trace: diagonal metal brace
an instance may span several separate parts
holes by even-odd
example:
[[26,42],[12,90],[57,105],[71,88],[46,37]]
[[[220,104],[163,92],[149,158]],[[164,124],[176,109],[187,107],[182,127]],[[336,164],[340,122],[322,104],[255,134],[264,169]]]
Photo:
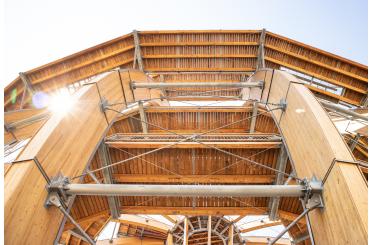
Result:
[[318,180],[315,176],[309,181],[305,179],[303,183],[306,187],[306,192],[304,198],[305,208],[303,212],[294,220],[280,233],[273,239],[268,242],[268,245],[272,245],[276,242],[287,232],[295,225],[305,216],[311,211],[317,208],[322,208],[324,207],[323,198],[322,200],[323,188],[322,181]]
[[56,192],[52,192],[50,193],[49,194],[46,202],[46,206],[48,207],[52,205],[58,208],[70,221],[70,222],[74,224],[77,229],[78,229],[82,236],[86,239],[88,243],[92,245],[96,245],[95,241],[85,232],[82,228],[73,218],[66,210],[63,206],[57,193]]

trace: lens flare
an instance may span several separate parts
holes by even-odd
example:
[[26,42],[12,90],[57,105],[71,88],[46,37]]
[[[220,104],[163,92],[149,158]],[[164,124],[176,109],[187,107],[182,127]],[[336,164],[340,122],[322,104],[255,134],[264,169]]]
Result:
[[72,109],[74,102],[73,98],[70,96],[68,92],[59,92],[59,93],[52,96],[51,95],[49,106],[48,104],[49,111],[50,109],[53,113],[61,115],[64,115]]

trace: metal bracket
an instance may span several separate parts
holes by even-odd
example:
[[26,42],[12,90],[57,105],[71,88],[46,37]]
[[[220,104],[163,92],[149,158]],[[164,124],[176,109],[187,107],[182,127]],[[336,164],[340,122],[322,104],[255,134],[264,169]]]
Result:
[[[70,196],[67,195],[65,186],[70,183],[70,181],[67,177],[63,176],[60,172],[56,176],[51,179],[49,184],[46,185],[46,189],[48,193],[48,195],[44,205],[47,208],[52,205],[53,205],[57,206],[57,207],[62,206],[67,209],[67,204],[69,200]],[[56,205],[56,198],[58,199],[59,205],[59,206]]]
[[309,182],[306,178],[304,183],[306,187],[306,191],[305,195],[303,199],[305,204],[305,207],[310,209],[316,206],[318,208],[324,208],[323,195],[323,185],[321,180],[318,180],[314,175]]
[[281,100],[280,98],[279,106],[281,107],[282,111],[286,111],[288,103],[287,102],[283,97]]
[[99,104],[100,109],[102,113],[104,113],[109,105],[109,103],[107,99],[103,97],[100,103]]

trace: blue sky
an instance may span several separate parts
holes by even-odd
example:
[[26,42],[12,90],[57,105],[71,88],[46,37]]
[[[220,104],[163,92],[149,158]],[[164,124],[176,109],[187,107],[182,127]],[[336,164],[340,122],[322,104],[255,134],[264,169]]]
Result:
[[18,72],[25,71],[70,54],[130,32],[134,29],[140,30],[165,29],[260,29],[265,28],[271,31],[342,56],[367,65],[367,0],[355,0],[351,1],[337,0],[307,0],[270,0],[224,1],[220,0],[212,1],[193,0],[185,1],[139,1],[108,0],[102,1],[66,0],[62,1],[40,0],[5,0],[5,35],[4,45],[5,61],[3,78],[6,85],[17,76]]

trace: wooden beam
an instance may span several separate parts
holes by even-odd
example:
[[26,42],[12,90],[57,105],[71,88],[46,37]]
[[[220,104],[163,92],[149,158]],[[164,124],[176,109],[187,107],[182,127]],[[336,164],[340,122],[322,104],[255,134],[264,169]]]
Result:
[[170,46],[257,46],[259,45],[258,42],[150,42],[146,43],[142,43],[141,46],[144,47],[150,47],[165,46],[163,47]]
[[332,78],[326,77],[317,73],[311,72],[306,70],[278,60],[267,56],[266,59],[267,60],[274,63],[278,64],[291,69],[314,77],[325,81],[333,84],[339,86],[349,89],[362,94],[367,94],[368,92],[367,90],[358,88],[354,86],[343,82],[339,82],[338,80]]
[[171,54],[167,55],[144,55],[141,57],[148,59],[168,59],[195,58],[255,58],[258,56],[255,54],[209,54]]
[[135,244],[148,245],[164,245],[164,240],[160,239],[151,238],[143,237],[142,238],[138,237],[121,237],[111,240],[100,240],[95,243],[98,245],[131,245]]
[[113,174],[114,182],[121,183],[179,183],[190,184],[194,183],[207,184],[226,183],[237,184],[268,184],[273,182],[275,178],[275,175],[208,175],[184,175],[181,177],[174,175],[158,175],[136,174]]
[[130,224],[128,225],[138,226],[143,228],[152,230],[157,231],[163,233],[167,233],[171,227],[162,223],[158,221],[145,218],[140,216],[127,214],[122,214],[119,219],[113,219],[112,221],[124,224]]
[[267,207],[199,207],[195,208],[191,207],[178,207],[156,206],[121,206],[121,212],[125,214],[142,214],[165,215],[188,215],[192,216],[207,215],[217,216],[226,215],[262,215],[267,214]]
[[262,220],[257,221],[250,223],[249,222],[249,227],[246,227],[240,230],[241,233],[251,232],[252,231],[261,229],[273,226],[281,225],[283,223],[280,221],[271,221],[268,219],[264,219]]
[[173,215],[173,217],[170,215],[162,215],[162,216],[172,223],[176,224],[177,223],[177,219],[175,216],[175,219]]
[[212,226],[211,228],[212,224],[212,217],[210,214],[208,217],[208,222],[207,227],[208,237],[207,244],[210,245],[211,245],[211,236]]
[[316,65],[333,71],[356,79],[364,82],[368,82],[368,78],[363,77],[353,73],[345,71],[335,67],[333,67],[310,58],[290,51],[288,50],[284,50],[282,49],[269,44],[265,44],[266,48],[274,50],[288,55]]
[[[188,149],[195,148],[199,149],[210,148],[204,144],[211,146],[221,148],[227,148],[232,149],[230,148],[241,149],[258,149],[275,148],[279,148],[281,144],[281,141],[273,142],[264,142],[266,141],[258,142],[251,142],[247,141],[235,142],[213,142],[203,141],[203,144],[195,142],[182,142],[169,148]],[[159,148],[163,147],[172,143],[173,142],[144,142],[122,141],[108,141],[104,142],[110,147],[115,148],[123,148],[127,149],[132,148],[141,148],[150,149]]]
[[238,216],[235,220],[234,218],[233,223],[237,223],[238,222],[242,219],[246,217],[246,215],[242,215]]

